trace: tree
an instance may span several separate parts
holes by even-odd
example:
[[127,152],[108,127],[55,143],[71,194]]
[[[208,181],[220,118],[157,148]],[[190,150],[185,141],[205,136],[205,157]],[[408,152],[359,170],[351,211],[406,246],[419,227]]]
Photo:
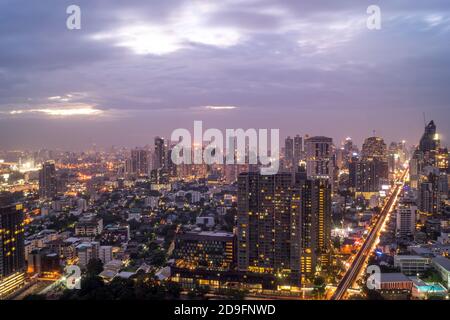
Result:
[[166,285],[167,291],[171,298],[176,298],[176,299],[180,297],[181,290],[181,286],[179,284],[175,282],[170,281],[166,283]]
[[313,282],[314,287],[313,292],[317,297],[321,297],[324,295],[326,286],[324,277],[316,276]]
[[99,259],[94,258],[94,259],[89,260],[89,261],[86,267],[87,267],[87,272],[86,270],[87,277],[97,276],[97,275],[103,271],[103,262]]

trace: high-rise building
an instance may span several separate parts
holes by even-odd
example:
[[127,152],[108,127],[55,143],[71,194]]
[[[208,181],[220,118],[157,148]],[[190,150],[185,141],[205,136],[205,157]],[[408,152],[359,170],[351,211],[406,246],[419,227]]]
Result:
[[39,172],[39,192],[40,198],[47,198],[49,199],[55,197],[57,193],[57,181],[55,163],[52,161],[48,161],[43,163],[40,171]]
[[431,121],[426,125],[424,133],[421,138],[419,146],[419,150],[424,154],[424,159],[426,164],[431,165],[435,165],[435,158],[439,148],[440,144],[439,137],[436,130],[436,126],[434,122],[435,121]]
[[24,236],[24,222],[22,208],[22,204],[4,205],[2,206],[0,202],[0,300],[4,298],[18,288],[24,284],[25,259]]
[[137,148],[131,151],[131,172],[132,174],[141,175],[149,175],[150,167],[150,155],[148,150],[142,149],[137,149]]
[[382,138],[376,137],[370,137],[365,140],[362,149],[362,153],[360,158],[356,157],[357,156],[352,157],[349,163],[349,169],[350,185],[356,192],[367,193],[377,193],[381,190],[383,185],[387,185],[389,181],[389,166],[387,154],[387,147]]
[[386,160],[387,152],[387,147],[383,139],[379,137],[370,137],[365,140],[365,141],[362,147],[362,158],[365,160],[376,158],[384,160]]
[[388,184],[388,175],[389,177],[388,163],[387,162],[377,158],[367,159],[359,159],[354,157],[349,164],[349,169],[350,185],[356,192],[369,193],[375,193],[379,192],[384,184]]
[[422,182],[419,186],[419,197],[418,195],[419,209],[420,211],[429,214],[436,214],[440,213],[441,209],[441,194],[439,191],[439,176],[431,173],[426,180]]
[[299,162],[299,161],[303,160],[304,157],[303,152],[303,139],[301,136],[297,135],[294,138],[294,155],[293,153],[294,159],[294,168],[298,166]]
[[318,178],[333,179],[334,175],[334,164],[333,143],[332,138],[317,136],[319,137],[311,137],[305,140],[305,146],[307,166],[307,174],[309,178]]
[[166,158],[167,158],[165,142],[163,138],[159,137],[156,137],[154,147],[155,147],[154,158],[154,164],[153,169],[160,169],[165,167],[166,165]]
[[309,179],[303,181],[300,186],[301,210],[301,272],[303,279],[310,278],[314,275],[318,268],[325,268],[330,264],[331,234],[331,182],[327,179]]
[[285,140],[285,158],[284,156],[285,163],[285,167],[289,169],[293,167],[294,159],[294,141],[289,135]]
[[264,175],[254,172],[240,174],[238,181],[238,204],[237,227],[237,264],[239,270],[252,272],[277,274],[280,284],[299,285],[300,281],[300,207],[299,189],[294,186],[292,173],[280,173],[273,175]]
[[414,236],[415,231],[416,219],[416,215],[417,207],[410,205],[400,205],[397,210],[396,226],[397,234],[401,238],[405,238]]

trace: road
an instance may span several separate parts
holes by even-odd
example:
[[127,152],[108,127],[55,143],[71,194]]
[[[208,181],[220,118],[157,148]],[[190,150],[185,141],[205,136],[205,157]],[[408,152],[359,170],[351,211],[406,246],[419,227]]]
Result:
[[382,228],[387,216],[393,209],[397,203],[398,199],[398,196],[402,190],[403,183],[408,172],[408,169],[406,169],[399,180],[402,184],[398,184],[396,183],[393,191],[389,196],[382,209],[378,218],[358,252],[349,268],[341,280],[330,300],[339,300],[343,299],[347,291],[357,279],[361,272],[363,267],[370,255],[373,247],[379,236]]

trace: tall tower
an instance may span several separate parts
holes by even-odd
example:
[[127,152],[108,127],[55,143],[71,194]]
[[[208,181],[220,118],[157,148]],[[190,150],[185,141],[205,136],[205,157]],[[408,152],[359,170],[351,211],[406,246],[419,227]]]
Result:
[[160,169],[166,166],[166,150],[165,143],[164,139],[160,137],[156,137],[155,140],[154,166],[153,169]]
[[436,126],[434,121],[430,121],[430,123],[425,127],[425,131],[421,138],[419,146],[419,150],[424,154],[424,159],[426,164],[430,165],[434,165],[436,161],[436,155],[440,147],[439,137],[436,130]]
[[20,286],[24,284],[24,280],[25,260],[24,256],[25,252],[24,245],[24,225],[22,208],[22,204],[6,205],[2,206],[0,202],[0,300],[10,294]]
[[285,164],[287,168],[292,168],[294,160],[294,141],[289,135],[285,140]]
[[303,160],[303,139],[301,136],[297,135],[294,138],[294,150],[293,154],[294,160],[294,168],[295,168],[299,165],[299,161]]
[[317,136],[319,137],[312,137],[305,140],[305,145],[307,165],[307,174],[309,178],[316,178],[333,179],[334,173],[334,164],[333,143],[332,138]]
[[365,139],[364,143],[362,147],[362,158],[365,159],[372,159],[376,158],[381,160],[385,160],[387,156],[387,147],[383,139],[379,137],[370,137],[366,139]]
[[150,156],[148,150],[140,149],[135,149],[131,151],[131,171],[133,174],[142,175],[149,175],[150,163],[149,164]]
[[309,179],[302,182],[300,187],[301,209],[301,271],[302,277],[311,278],[320,266],[320,268],[325,268],[330,264],[331,234],[331,182],[327,179]]
[[57,192],[57,182],[55,164],[53,161],[48,161],[43,164],[41,169],[39,172],[39,194],[40,198],[52,198],[56,196]]
[[249,271],[259,273],[279,274],[278,280],[282,283],[293,285],[300,285],[300,206],[299,190],[294,186],[292,173],[281,173],[269,176],[254,172],[241,174],[238,179],[238,216],[237,220],[238,262],[238,269],[242,271]]

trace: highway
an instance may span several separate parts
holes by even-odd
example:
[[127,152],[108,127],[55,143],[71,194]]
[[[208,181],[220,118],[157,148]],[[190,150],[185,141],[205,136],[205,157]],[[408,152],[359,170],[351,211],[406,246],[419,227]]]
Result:
[[382,208],[379,216],[353,261],[349,268],[341,280],[330,300],[339,300],[343,299],[347,291],[357,279],[361,272],[367,260],[370,256],[373,247],[379,237],[382,228],[387,216],[394,208],[398,200],[398,196],[402,189],[403,183],[408,172],[408,169],[406,169],[399,180],[401,184],[396,183],[393,192],[389,195],[387,200]]

